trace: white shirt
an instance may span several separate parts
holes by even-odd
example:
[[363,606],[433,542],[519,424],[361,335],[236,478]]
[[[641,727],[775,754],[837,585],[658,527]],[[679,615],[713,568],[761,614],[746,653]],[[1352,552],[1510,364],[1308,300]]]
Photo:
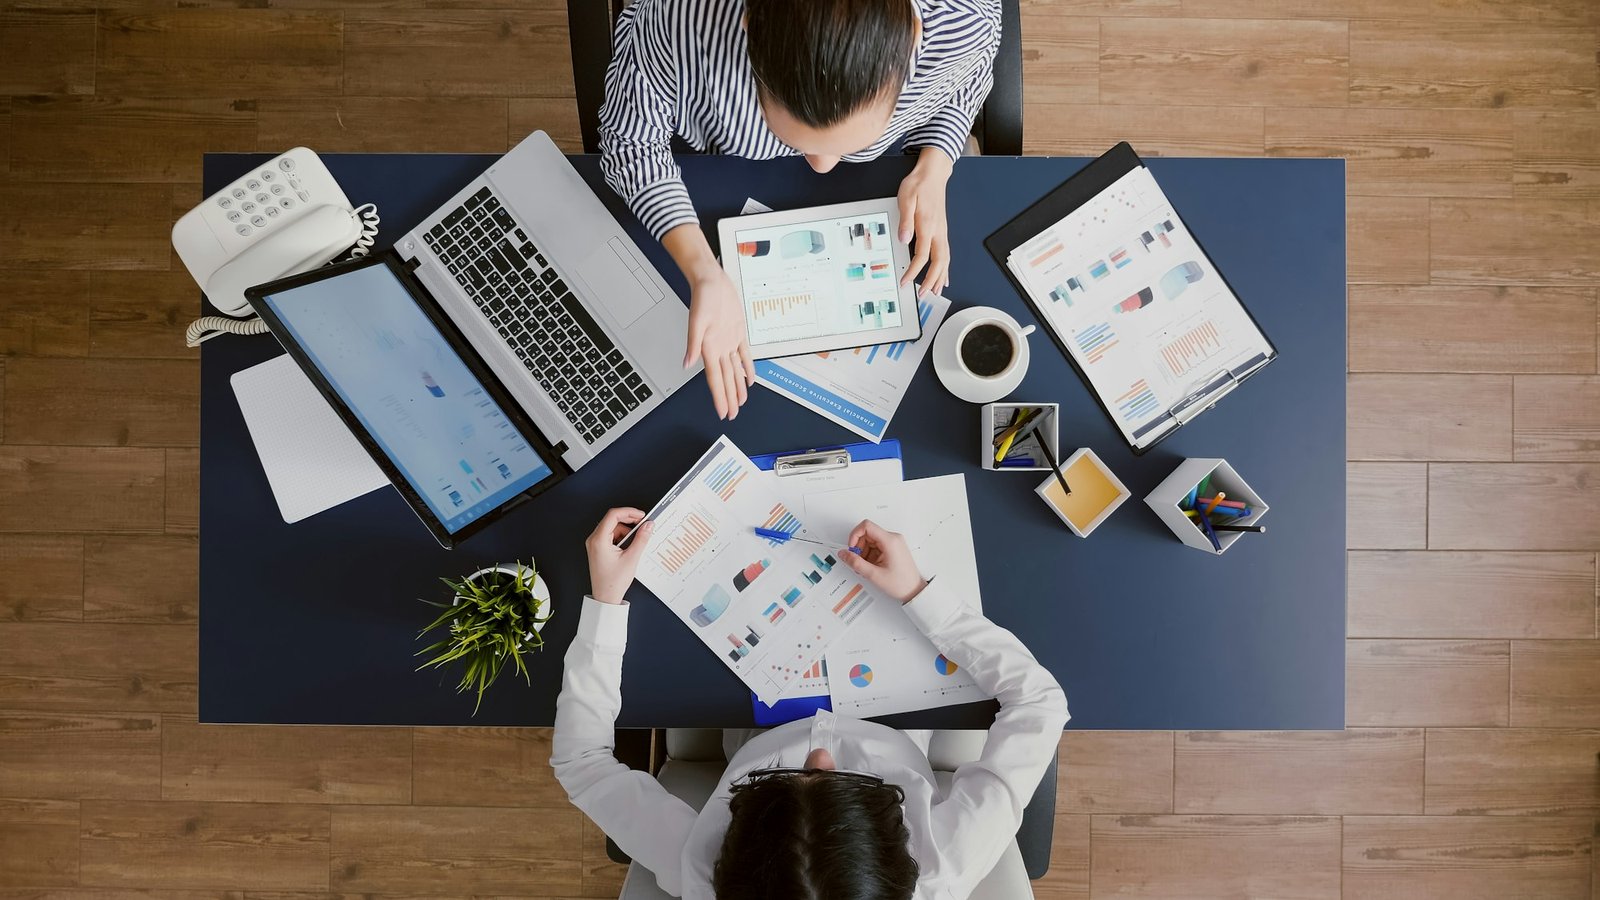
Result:
[[[905,790],[904,817],[920,873],[915,896],[919,900],[964,900],[992,869],[1020,827],[1023,810],[1055,755],[1068,712],[1063,689],[1014,635],[972,611],[936,584],[930,584],[904,609],[942,654],[967,670],[1001,705],[979,759],[957,768],[947,792],[940,791],[925,753],[904,733],[890,727],[826,713],[775,728],[750,740],[735,754],[703,811],[698,812],[663,788],[650,774],[628,768],[614,758],[614,726],[621,704],[621,669],[627,634],[628,605],[607,605],[586,597],[575,638],[566,656],[563,688],[557,702],[551,765],[573,802],[634,859],[654,873],[663,891],[686,900],[713,900],[711,874],[728,822],[731,785],[752,769],[775,766],[801,767],[815,740],[831,750],[838,768],[874,773]],[[837,741],[822,744],[830,720]]]

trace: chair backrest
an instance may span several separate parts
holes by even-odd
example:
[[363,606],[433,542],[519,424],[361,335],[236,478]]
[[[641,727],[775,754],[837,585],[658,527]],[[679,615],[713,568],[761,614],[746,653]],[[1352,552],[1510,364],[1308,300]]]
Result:
[[[599,111],[604,99],[604,77],[611,56],[613,27],[627,0],[567,0],[570,40],[575,89],[583,147],[586,153],[599,152]],[[1019,0],[1002,0],[1002,40],[994,65],[994,85],[974,125],[983,152],[992,155],[1021,155],[1023,139],[1023,96]]]

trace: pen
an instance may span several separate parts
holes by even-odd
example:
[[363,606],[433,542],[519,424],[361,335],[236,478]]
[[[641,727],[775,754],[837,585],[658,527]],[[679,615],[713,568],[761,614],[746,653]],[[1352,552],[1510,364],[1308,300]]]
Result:
[[997,464],[1001,467],[1022,467],[1033,468],[1038,467],[1037,461],[1030,457],[1012,457],[1008,456]]
[[[1236,500],[1228,500],[1224,499],[1215,501],[1215,507],[1219,510],[1225,508],[1241,508],[1239,509],[1249,508],[1248,502]],[[1194,508],[1196,504],[1190,504],[1188,508]]]
[[1265,533],[1267,527],[1263,525],[1243,525],[1217,524],[1212,526],[1213,530],[1224,532],[1257,533]]
[[1012,448],[1026,434],[1024,430],[1044,409],[1040,407],[1027,409],[1019,413],[1013,422],[997,435],[993,442],[995,447],[995,460],[997,464],[1004,460]]
[[[1064,494],[1070,495],[1072,491],[1062,472],[1054,454],[1050,449],[1044,435],[1040,433],[1036,442],[1050,467],[1063,489]],[[1022,430],[1017,436],[1017,440],[1025,439],[1028,435],[1036,433],[1043,424],[1044,416],[1039,416]]]
[[1222,548],[1209,520],[1205,514],[1201,513],[1197,518],[1197,523],[1201,528],[1217,552],[1220,553]]
[[1216,508],[1217,504],[1224,500],[1225,500],[1225,493],[1219,491],[1209,502],[1204,511],[1208,515]]
[[[1237,509],[1229,507],[1219,507],[1210,514],[1212,516],[1225,516],[1237,518],[1244,518],[1248,517],[1252,514],[1252,510],[1248,509]],[[1183,510],[1184,514],[1191,519],[1199,517],[1200,512],[1196,510],[1191,509],[1189,510]]]
[[[798,541],[826,547],[837,547],[838,544],[803,538],[799,538],[790,533],[761,527],[755,527],[754,531],[758,536],[782,543],[786,543],[790,541]],[[856,547],[846,547],[850,552],[860,555],[860,549]]]

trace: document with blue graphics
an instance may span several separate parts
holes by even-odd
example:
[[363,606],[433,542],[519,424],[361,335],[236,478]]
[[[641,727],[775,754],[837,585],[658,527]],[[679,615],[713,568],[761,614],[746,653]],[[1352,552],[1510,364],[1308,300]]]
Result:
[[759,383],[874,442],[881,441],[912,379],[933,342],[933,338],[950,307],[950,301],[936,294],[919,298],[918,309],[923,337],[917,340],[755,362]]

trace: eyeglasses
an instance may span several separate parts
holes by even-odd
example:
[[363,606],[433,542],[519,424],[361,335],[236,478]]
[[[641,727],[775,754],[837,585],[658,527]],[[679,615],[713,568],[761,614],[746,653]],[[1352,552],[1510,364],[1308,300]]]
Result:
[[884,779],[876,775],[848,770],[832,769],[775,767],[752,770],[740,778],[740,783],[747,784],[766,778],[817,774],[846,779],[874,786],[884,785]]

